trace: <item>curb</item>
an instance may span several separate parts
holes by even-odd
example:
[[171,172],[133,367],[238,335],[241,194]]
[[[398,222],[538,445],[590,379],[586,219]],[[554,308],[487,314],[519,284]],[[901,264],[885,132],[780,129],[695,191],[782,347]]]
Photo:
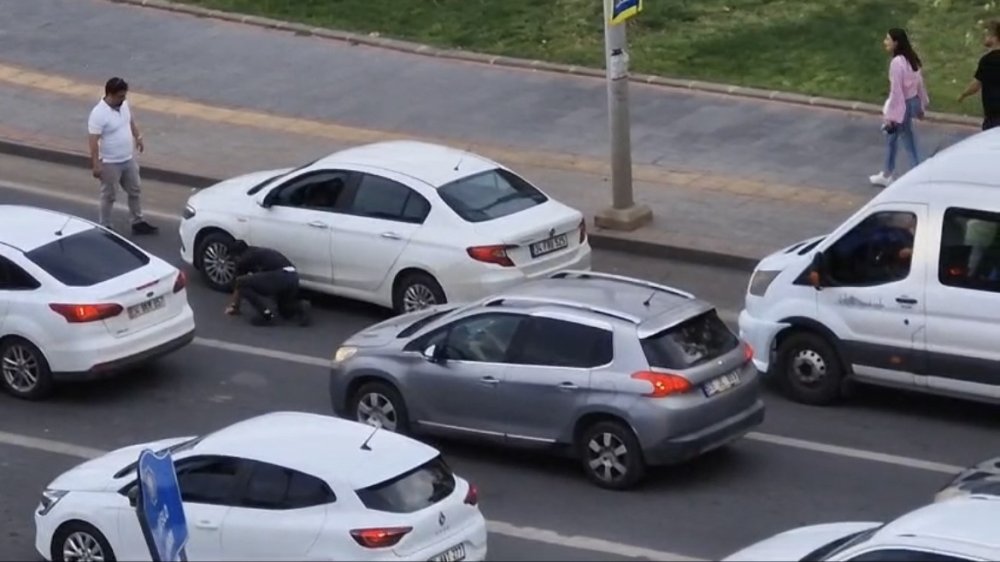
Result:
[[[495,66],[605,79],[604,69],[503,56],[440,48],[414,42],[331,29],[178,3],[170,0],[106,0],[114,3],[138,6],[194,16],[221,20],[293,33],[302,36],[314,36],[348,43],[352,45],[362,45],[429,57],[478,63]],[[647,74],[632,73],[629,80],[634,83],[753,99],[774,101],[787,104],[839,110],[872,115],[882,115],[882,107],[873,103],[837,99],[693,80],[679,79]],[[931,111],[923,119],[927,122],[980,128],[982,120],[975,117]]]
[[[747,272],[752,272],[760,259],[750,257],[725,253],[685,246],[653,242],[629,238],[627,234],[608,235],[595,232],[593,225],[588,225],[588,236],[594,249],[616,251],[646,257],[683,261],[696,264]],[[18,157],[47,162],[65,166],[85,168],[90,167],[90,157],[83,153],[26,144],[0,138],[0,153]],[[145,179],[192,188],[203,188],[219,183],[222,179],[175,171],[160,167],[143,165],[142,174]]]

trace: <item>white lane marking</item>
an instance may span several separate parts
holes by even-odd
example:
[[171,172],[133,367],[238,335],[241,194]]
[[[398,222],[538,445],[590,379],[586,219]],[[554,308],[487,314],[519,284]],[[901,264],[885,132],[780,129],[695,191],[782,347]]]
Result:
[[824,453],[845,457],[871,461],[927,471],[953,475],[965,469],[966,467],[883,453],[817,442],[757,432],[751,432],[745,437],[751,440],[783,446]]
[[[0,180],[0,188],[13,190],[40,196],[58,199],[96,207],[98,203],[97,196],[89,197],[81,195],[59,191],[39,186],[31,185],[5,180]],[[162,220],[174,222],[180,222],[181,216],[177,213],[172,213],[151,209],[144,209],[143,213],[148,216]],[[120,202],[116,202],[117,206],[124,207],[124,203]]]
[[332,366],[332,360],[316,357],[247,345],[200,337],[196,337],[193,342],[194,344],[206,347],[238,353],[252,355],[313,366],[328,367]]
[[[646,558],[660,561],[709,562],[703,559],[690,557],[684,555],[591,537],[564,535],[554,531],[532,527],[523,527],[503,521],[487,520],[488,532],[533,542],[539,542],[569,548],[598,552],[604,554],[634,558]],[[90,460],[105,455],[107,451],[53,440],[6,432],[0,432],[0,443],[29,449],[59,454],[86,460]]]

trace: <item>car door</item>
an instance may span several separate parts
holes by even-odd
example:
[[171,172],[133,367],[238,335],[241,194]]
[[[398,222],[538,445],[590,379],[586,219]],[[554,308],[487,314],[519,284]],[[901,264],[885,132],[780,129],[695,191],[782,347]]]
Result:
[[554,443],[572,427],[579,414],[591,400],[591,370],[612,363],[613,328],[608,324],[586,322],[556,313],[540,312],[532,314],[520,327],[511,346],[510,367],[500,388],[500,403],[508,405],[507,440],[514,444],[528,445]]
[[294,264],[303,281],[324,284],[332,284],[334,273],[331,240],[331,234],[339,216],[337,212],[354,176],[353,172],[337,170],[319,170],[308,172],[275,187],[262,198],[262,204],[251,217],[248,244],[279,250]]
[[989,398],[1000,398],[1000,346],[995,342],[1000,341],[1000,249],[1000,207],[990,211],[983,209],[984,201],[948,199],[947,204],[941,204],[932,214],[942,216],[941,227],[934,232],[939,235],[932,245],[938,249],[930,264],[936,274],[929,279],[927,297],[927,386],[937,391]]
[[[925,311],[926,270],[929,259],[929,233],[932,229],[926,204],[891,203],[876,207],[840,237],[820,247],[824,279],[820,290],[816,292],[818,320],[837,335],[856,377],[894,385],[913,386],[923,384],[916,374],[923,371],[926,320]],[[902,250],[903,246],[911,246],[911,257]]]
[[345,214],[333,226],[334,275],[338,285],[352,290],[377,294],[389,280],[387,276],[408,245],[414,233],[420,228],[430,211],[430,203],[425,197],[407,185],[404,178],[386,171],[379,174],[362,173],[358,182],[345,203]]
[[226,560],[306,560],[324,526],[327,514],[327,505],[335,500],[333,493],[322,479],[288,468],[263,462],[252,462],[250,474],[236,504],[225,516],[222,534],[222,552]]
[[[406,349],[416,354],[412,368],[407,374],[406,385],[411,396],[406,399],[414,403],[417,422],[433,431],[474,435],[496,441],[504,441],[511,405],[499,401],[499,390],[505,382],[511,341],[519,326],[527,318],[522,314],[503,312],[478,312],[458,319],[409,344]],[[425,357],[422,352],[432,346],[437,358]]]
[[[243,476],[241,460],[229,457],[199,455],[174,462],[183,502],[189,537],[186,549],[188,561],[213,561],[226,560],[222,550],[222,524],[236,498],[240,480]],[[119,510],[119,533],[126,553],[144,553],[143,558],[149,560],[149,552],[133,506]]]

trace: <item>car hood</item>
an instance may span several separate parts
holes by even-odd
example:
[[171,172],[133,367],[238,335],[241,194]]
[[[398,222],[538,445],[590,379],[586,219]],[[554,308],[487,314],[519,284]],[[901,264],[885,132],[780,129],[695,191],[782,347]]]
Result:
[[270,178],[277,177],[290,171],[294,168],[282,168],[280,169],[266,170],[254,172],[237,176],[196,191],[188,200],[188,204],[196,208],[217,204],[231,205],[235,199],[253,200],[246,193],[251,187]]
[[157,451],[182,442],[192,437],[177,437],[133,445],[111,451],[101,456],[80,464],[62,474],[50,483],[47,488],[68,491],[107,491],[115,488],[124,481],[115,479],[114,475],[131,464],[137,462],[140,454],[146,448]]
[[823,546],[837,539],[881,525],[877,522],[847,522],[815,525],[797,528],[776,535],[747,547],[723,559],[723,562],[730,561],[760,561],[764,560],[785,561],[798,561]]
[[962,471],[935,495],[935,503],[944,501],[953,497],[978,494],[984,494],[1000,496],[1000,457],[996,457],[977,464]]
[[804,255],[799,254],[800,249],[824,238],[825,235],[813,237],[799,242],[788,247],[784,248],[765,257],[759,263],[756,270],[763,271],[782,271],[792,265],[808,263],[812,258],[812,252],[808,252]]
[[430,307],[414,312],[397,316],[371,326],[360,331],[344,342],[344,346],[365,347],[378,347],[383,346],[394,340],[400,331],[410,325],[439,311],[456,309],[454,304],[443,304]]

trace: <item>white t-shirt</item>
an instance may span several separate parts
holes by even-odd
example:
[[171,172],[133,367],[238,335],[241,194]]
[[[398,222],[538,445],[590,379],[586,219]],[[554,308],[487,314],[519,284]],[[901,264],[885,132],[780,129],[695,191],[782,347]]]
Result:
[[88,130],[90,134],[100,135],[99,151],[101,161],[108,163],[118,163],[125,162],[133,158],[134,146],[134,140],[131,129],[131,115],[127,100],[117,110],[111,107],[102,98],[91,112],[88,121]]

